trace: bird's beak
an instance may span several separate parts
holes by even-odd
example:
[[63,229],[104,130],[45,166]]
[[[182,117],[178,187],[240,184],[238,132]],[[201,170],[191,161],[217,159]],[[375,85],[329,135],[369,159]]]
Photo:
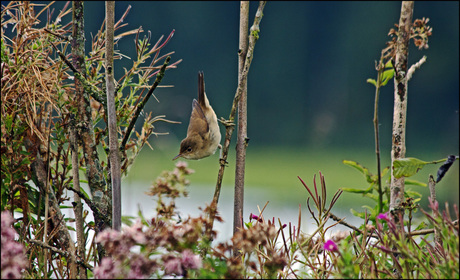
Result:
[[182,156],[182,154],[179,154],[172,159],[173,161]]

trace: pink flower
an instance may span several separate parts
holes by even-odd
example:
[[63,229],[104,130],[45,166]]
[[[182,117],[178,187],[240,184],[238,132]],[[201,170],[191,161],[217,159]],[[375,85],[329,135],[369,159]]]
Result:
[[179,161],[176,165],[177,168],[187,168],[188,166],[186,162],[184,161]]
[[16,233],[12,226],[14,222],[13,216],[12,218],[8,211],[1,212],[1,279],[18,279],[23,278],[22,271],[27,267],[28,263],[26,258],[24,254],[24,246],[14,240]]
[[122,272],[121,268],[122,266],[121,262],[117,261],[113,262],[111,258],[107,257],[104,257],[101,262],[100,265],[94,268],[94,275],[96,279],[111,279],[120,278],[121,275],[122,277]]
[[324,243],[324,250],[332,252],[338,252],[338,248],[337,244],[333,241],[331,240],[329,240]]
[[187,249],[188,250],[184,250],[182,254],[182,264],[185,269],[197,269],[202,267],[202,263],[201,258],[197,255],[193,254],[193,252],[192,251]]
[[380,213],[376,218],[377,220],[382,219],[388,222],[390,220],[388,214],[389,213]]
[[250,218],[251,221],[253,219],[258,221],[261,222],[263,221],[261,217],[260,219],[260,217],[256,215],[251,213],[249,218]]
[[149,258],[139,254],[132,254],[129,258],[129,262],[130,268],[127,279],[143,279],[147,278],[148,279],[151,275],[157,268],[157,264],[155,260],[150,260]]
[[132,239],[135,243],[140,244],[144,244],[146,241],[146,237],[143,231],[142,230],[142,224],[140,220],[137,220],[136,223],[129,227],[123,229],[123,238],[128,238]]
[[173,275],[172,274],[185,276],[189,269],[198,269],[202,267],[202,262],[200,257],[197,255],[195,255],[191,250],[187,249],[182,252],[182,256],[166,256],[164,264],[165,270],[165,274]]
[[173,258],[164,263],[165,269],[165,273],[171,275],[169,274],[183,275],[181,260],[177,258]]

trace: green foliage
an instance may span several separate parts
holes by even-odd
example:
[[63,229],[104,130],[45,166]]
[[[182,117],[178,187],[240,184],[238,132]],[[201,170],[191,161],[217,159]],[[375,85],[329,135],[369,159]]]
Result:
[[[351,188],[342,188],[343,191],[351,193],[361,194],[365,197],[367,197],[376,202],[375,207],[364,205],[362,207],[368,210],[372,220],[374,220],[377,215],[383,212],[388,211],[389,199],[389,189],[388,185],[384,185],[382,189],[382,193],[379,193],[378,182],[378,175],[375,175],[370,172],[369,169],[354,161],[344,160],[343,162],[344,164],[353,168],[365,176],[366,181],[369,185],[369,187],[365,189]],[[351,209],[351,211],[354,215],[364,219],[367,213],[362,212],[358,212],[355,210]],[[389,167],[382,170],[381,175],[382,178],[388,174]],[[379,201],[382,201],[383,205],[379,205]]]
[[426,164],[432,163],[434,162],[427,162],[420,160],[416,158],[403,158],[401,159],[396,159],[394,162],[394,174],[395,178],[408,177],[415,175],[419,170],[423,168]]
[[391,60],[388,60],[385,65],[383,70],[380,74],[379,72],[379,80],[378,78],[379,84],[374,80],[376,79],[370,79],[372,78],[367,79],[367,83],[373,84],[376,88],[379,88],[385,86],[394,76],[395,71],[392,63]]
[[439,182],[444,175],[455,160],[458,160],[458,157],[450,156],[449,158],[428,162],[415,158],[406,158],[398,159],[394,161],[394,174],[395,178],[408,177],[413,176],[427,164],[436,164],[445,161],[445,164],[439,168],[438,173],[438,177],[437,182]]
[[[44,240],[45,233],[53,237],[48,240],[48,245],[66,252],[70,250],[62,240],[68,240],[70,231],[75,231],[72,219],[64,216],[58,219],[61,209],[73,208],[63,205],[73,193],[67,189],[89,181],[81,176],[80,182],[74,182],[72,174],[70,139],[73,131],[81,146],[82,134],[87,133],[92,136],[96,146],[106,148],[108,139],[106,120],[104,60],[105,54],[105,28],[101,28],[92,39],[91,50],[85,58],[86,77],[69,69],[71,24],[60,20],[71,20],[71,1],[56,15],[52,16],[52,2],[44,6],[29,2],[11,1],[2,6],[2,15],[1,57],[2,63],[1,106],[1,209],[15,212],[20,218],[15,226],[22,241],[28,249],[29,267],[25,274],[31,278],[49,277],[64,278],[69,277],[69,272],[62,264],[71,265],[66,254],[49,254],[45,260],[44,248],[33,240]],[[160,55],[172,35],[165,41],[160,40],[150,49],[145,48],[149,45],[150,36],[141,42],[144,47],[138,50],[138,58],[133,60],[133,67],[118,82],[123,88],[118,87],[117,112],[121,137],[125,137],[122,153],[122,170],[125,174],[142,148],[154,132],[154,122],[167,121],[163,116],[154,116],[150,113],[145,113],[140,133],[126,130],[130,123],[135,123],[137,119],[133,114],[144,96],[152,77],[160,72],[158,65],[171,53]],[[89,156],[101,163],[102,168],[96,176],[110,183],[109,165],[105,156],[84,154],[80,148],[77,157],[79,164],[78,170],[84,172],[94,166],[87,166]],[[93,240],[88,240],[89,233],[95,230],[95,223],[85,221],[89,213],[85,212],[83,217],[85,226],[83,239],[90,244]],[[80,82],[84,98],[79,105],[75,97],[76,85],[74,79]],[[97,253],[94,249],[85,256],[77,257],[85,263],[97,259]],[[118,34],[116,40],[144,32],[140,28]],[[81,111],[90,112],[89,127],[85,127],[86,117],[79,116]],[[81,188],[80,193],[91,205],[91,195]],[[126,12],[116,25],[117,30],[121,28]],[[60,266],[51,270],[52,262],[58,262]],[[176,61],[166,68],[174,68],[181,61]],[[47,219],[52,222],[47,223],[48,228],[44,232],[44,226]],[[118,52],[116,58],[127,57]],[[131,92],[127,97],[122,90]],[[139,78],[132,81],[133,74]],[[84,110],[78,110],[80,104]],[[103,154],[105,149],[99,149]]]
[[[179,162],[173,171],[164,171],[157,179],[148,193],[156,199],[155,215],[151,220],[138,211],[139,221],[133,221],[135,217],[123,217],[123,221],[128,227],[122,232],[107,231],[97,236],[97,242],[102,243],[112,258],[97,259],[93,241],[87,239],[97,225],[84,217],[84,242],[92,245],[90,251],[76,259],[87,266],[99,262],[93,271],[88,270],[88,277],[109,278],[167,278],[174,277],[208,279],[231,278],[396,278],[395,269],[405,278],[459,278],[458,210],[455,206],[457,222],[451,219],[448,204],[441,213],[436,201],[430,201],[431,215],[422,209],[425,219],[412,229],[412,213],[418,210],[419,194],[409,189],[405,190],[406,199],[404,206],[409,215],[402,227],[398,227],[388,218],[389,190],[387,182],[380,186],[380,179],[389,177],[389,167],[383,169],[379,177],[357,162],[347,160],[343,162],[363,175],[368,185],[365,189],[349,188],[338,190],[328,204],[325,177],[320,173],[319,187],[314,176],[311,188],[298,176],[306,191],[306,206],[317,227],[310,236],[301,231],[301,207],[297,226],[283,224],[280,219],[265,219],[263,210],[249,218],[230,241],[213,245],[203,230],[208,225],[211,208],[207,207],[199,217],[182,217],[176,207],[176,198],[187,196],[188,177],[192,172],[183,162]],[[35,16],[48,10],[51,4],[36,13],[29,2],[11,3],[2,10],[2,29],[11,23],[18,34],[13,38],[7,38],[2,32],[1,45],[2,72],[1,165],[1,208],[22,215],[13,226],[26,246],[30,264],[24,276],[28,278],[68,278],[71,262],[68,256],[69,248],[62,246],[54,214],[45,217],[45,211],[53,202],[59,206],[50,212],[72,207],[62,205],[68,198],[67,189],[87,180],[74,181],[71,175],[72,168],[69,135],[72,128],[93,129],[96,144],[103,153],[107,145],[104,67],[103,27],[93,39],[91,51],[85,60],[87,79],[83,81],[88,104],[92,103],[92,128],[80,127],[81,123],[75,119],[78,111],[72,97],[75,90],[74,82],[68,82],[69,77],[78,78],[79,74],[70,72],[53,47],[68,55],[67,29],[57,19],[53,22],[48,18],[46,29],[36,26],[39,22]],[[160,51],[172,37],[173,31],[164,42],[162,37],[153,45],[149,34],[140,40],[141,27],[118,35],[117,40],[129,35],[135,35],[136,56],[133,65],[117,83],[117,108],[118,124],[122,138],[122,166],[124,174],[154,131],[154,122],[167,120],[162,116],[153,117],[146,113],[140,134],[129,129],[136,120],[132,113],[147,101],[144,97],[153,76],[162,74],[155,65],[173,53],[160,55]],[[365,212],[351,211],[363,220],[359,228],[353,227],[331,213],[343,190],[369,198],[376,203],[375,207],[364,205]],[[408,158],[396,161],[394,168],[395,176],[411,176],[430,162]],[[378,79],[367,81],[378,88],[386,85],[395,74],[390,59],[380,65]],[[425,24],[429,21],[417,21],[415,36],[420,36],[419,46],[426,46],[429,29]],[[65,252],[49,252],[33,241],[42,240],[49,232],[53,238],[47,240],[48,245]],[[339,222],[350,227],[352,231],[327,235]],[[456,159],[451,156],[438,172],[438,182]],[[74,231],[73,219],[64,216],[58,223],[62,223],[67,231]],[[101,156],[104,177],[109,181],[108,162]],[[425,185],[406,178],[405,184],[419,186]],[[59,20],[70,11],[66,7],[58,15]],[[89,194],[82,190],[82,197],[91,199]],[[418,240],[415,235],[429,233]],[[45,198],[51,199],[52,203],[45,205]],[[44,230],[45,219],[49,221],[48,228]],[[211,240],[217,236],[217,232],[212,231]],[[49,192],[45,192],[44,185],[50,186]],[[87,169],[81,162],[80,171]],[[331,225],[327,224],[332,219],[336,222]],[[179,61],[168,66],[176,66]]]

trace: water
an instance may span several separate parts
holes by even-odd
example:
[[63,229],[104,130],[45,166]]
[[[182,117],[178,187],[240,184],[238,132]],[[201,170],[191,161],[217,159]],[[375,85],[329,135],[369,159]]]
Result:
[[[299,203],[301,208],[301,232],[307,234],[311,234],[317,229],[315,221],[311,217],[306,206],[306,202],[307,194],[294,201],[290,200],[281,200],[278,192],[271,191],[261,187],[245,187],[244,213],[243,216],[244,222],[248,222],[250,213],[258,215],[268,201],[268,204],[263,212],[263,216],[266,221],[274,218],[276,227],[279,226],[278,218],[284,224],[295,226],[297,231],[299,216]],[[122,182],[122,216],[129,216],[138,217],[138,211],[141,210],[144,217],[148,220],[152,218],[156,213],[155,209],[157,204],[155,198],[146,194],[152,184],[138,181],[131,181],[127,180]],[[211,203],[214,193],[215,185],[192,185],[188,187],[189,196],[176,199],[176,206],[183,220],[189,217],[196,217],[203,214],[199,207],[203,209]],[[217,236],[213,243],[229,241],[233,234],[233,186],[227,185],[222,185],[221,194],[218,205],[218,210],[224,221],[214,223],[214,230],[217,231]],[[333,213],[341,218],[346,218],[346,222],[359,227],[361,220],[351,214],[349,210],[340,208],[340,199],[333,209]],[[326,238],[339,231],[349,231],[350,229],[342,225],[338,225],[327,231]],[[74,217],[73,208],[61,209],[65,217]],[[89,248],[91,239],[92,241],[95,232],[90,230],[87,247]],[[73,240],[76,240],[76,232],[70,231]],[[289,231],[288,226],[284,230],[284,234],[287,238]],[[326,227],[331,225],[335,222],[330,219],[326,224]],[[89,193],[88,186],[82,183],[82,187]],[[88,221],[93,220],[93,214],[87,216]],[[91,212],[88,206],[84,203],[84,209]],[[313,204],[310,200],[310,205],[314,211],[315,209]],[[64,205],[71,205],[69,201],[65,201]],[[332,196],[332,194],[328,199],[327,206]],[[74,194],[70,192],[67,195],[71,196]],[[75,223],[68,224],[74,227]]]
[[[251,213],[259,216],[259,208],[261,211],[267,201],[269,202],[263,213],[264,219],[269,220],[275,219],[275,225],[279,225],[278,218],[280,219],[282,224],[291,224],[297,228],[299,213],[299,204],[291,201],[280,201],[275,192],[269,192],[266,188],[254,187],[248,187],[245,189],[244,212],[243,216],[244,222],[248,222]],[[150,189],[150,183],[130,182],[122,185],[122,216],[132,216],[137,217],[139,208],[147,219],[152,218],[155,213],[156,203],[154,197],[144,194]],[[182,218],[193,217],[199,216],[202,212],[198,207],[204,208],[211,203],[214,193],[215,185],[193,185],[188,187],[189,194],[188,197],[176,199],[176,206]],[[213,227],[218,233],[216,241],[221,242],[229,240],[232,236],[233,232],[233,186],[223,185],[222,187],[218,205],[218,211],[223,219],[223,223],[216,222]],[[301,230],[305,233],[312,233],[316,228],[315,223],[306,207],[306,197],[303,197],[301,207]],[[351,224],[358,225],[360,219],[352,216],[348,210],[342,210],[334,208],[334,213],[340,217],[346,217],[346,221]],[[348,230],[343,226],[339,225],[329,232],[331,233],[340,230]],[[331,220],[327,225],[334,224]]]

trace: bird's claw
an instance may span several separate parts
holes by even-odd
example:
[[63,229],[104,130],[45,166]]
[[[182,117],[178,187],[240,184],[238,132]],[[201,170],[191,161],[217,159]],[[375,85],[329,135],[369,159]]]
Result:
[[228,127],[236,125],[231,121],[229,120],[225,120],[222,116],[220,120],[219,118],[218,121],[222,123],[224,126]]
[[228,166],[228,163],[225,159],[221,158],[219,160],[221,166]]

